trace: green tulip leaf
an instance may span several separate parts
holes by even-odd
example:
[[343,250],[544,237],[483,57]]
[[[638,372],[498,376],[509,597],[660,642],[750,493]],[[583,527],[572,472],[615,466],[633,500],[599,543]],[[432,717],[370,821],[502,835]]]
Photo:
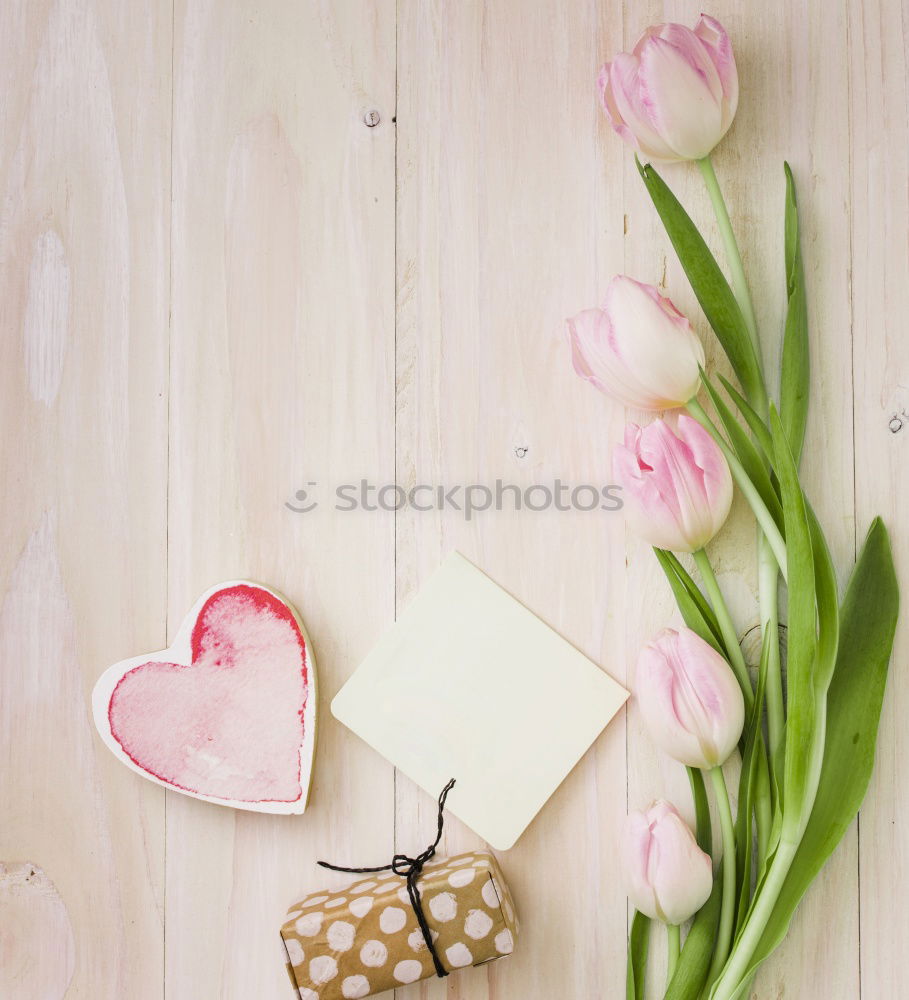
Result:
[[722,879],[715,879],[710,897],[694,918],[681,950],[676,970],[664,996],[664,1000],[698,1000],[706,982],[712,955],[714,950],[722,898]]
[[674,554],[670,551],[654,548],[654,552],[672,589],[674,597],[687,627],[691,629],[723,655],[727,655],[718,623],[712,609],[691,577]]
[[787,698],[788,704],[783,781],[783,838],[797,838],[806,819],[805,807],[810,791],[811,756],[818,719],[818,708],[813,678],[817,647],[817,624],[814,556],[806,506],[793,456],[776,410],[771,405],[770,424],[783,505],[788,564]]
[[783,514],[780,501],[760,452],[736,419],[723,399],[719,395],[702,369],[701,379],[717,413],[729,443],[778,527],[783,530]]
[[787,294],[787,308],[782,353],[780,397],[780,416],[797,465],[799,461],[805,434],[809,399],[810,363],[809,354],[807,298],[803,263],[799,243],[799,222],[793,175],[788,163],[784,164],[786,181],[785,228],[785,259]]
[[729,381],[721,373],[717,377],[737,407],[751,430],[767,461],[772,464],[774,457],[772,438],[769,430],[766,424],[752,407]]
[[650,918],[636,910],[632,919],[629,937],[626,982],[626,1000],[644,1000],[645,992],[645,975],[647,959],[650,925]]
[[710,854],[712,849],[712,829],[708,797],[702,771],[696,768],[685,766],[688,776],[695,808],[696,822],[696,840],[701,850],[706,854]]
[[723,273],[695,225],[676,197],[651,165],[642,165],[638,159],[638,169],[694,292],[708,321],[729,359],[747,397],[753,401],[765,398],[765,391],[758,358],[740,307]]
[[757,688],[751,712],[746,724],[739,785],[736,822],[737,873],[739,888],[736,931],[741,927],[747,913],[751,897],[753,862],[754,856],[753,815],[760,779],[760,765],[766,762],[765,749],[761,724],[768,664],[770,657],[770,643],[775,639],[768,630],[763,636],[761,657]]
[[835,666],[826,699],[827,732],[818,787],[811,814],[794,859],[748,969],[734,998],[744,995],[756,969],[784,939],[799,902],[852,823],[866,794],[873,768],[878,729],[899,608],[899,591],[888,534],[880,518],[874,519],[848,585],[840,611],[840,631]]

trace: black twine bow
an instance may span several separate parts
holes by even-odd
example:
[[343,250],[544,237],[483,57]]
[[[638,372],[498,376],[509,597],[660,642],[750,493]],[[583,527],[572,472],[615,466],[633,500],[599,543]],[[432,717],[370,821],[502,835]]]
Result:
[[455,779],[451,779],[446,785],[439,796],[438,805],[437,835],[433,843],[415,858],[402,854],[396,854],[390,864],[374,867],[344,867],[321,861],[316,862],[319,866],[335,871],[360,874],[390,871],[406,879],[409,898],[422,934],[433,961],[437,976],[443,978],[449,974],[442,964],[435,947],[431,932],[426,919],[417,882],[424,867],[434,856],[442,835],[444,821],[443,814],[448,794],[455,784]]

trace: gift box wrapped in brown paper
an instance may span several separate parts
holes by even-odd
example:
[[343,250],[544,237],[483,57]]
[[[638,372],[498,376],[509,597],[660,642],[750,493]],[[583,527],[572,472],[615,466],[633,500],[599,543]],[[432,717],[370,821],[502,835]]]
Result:
[[[344,890],[312,893],[290,909],[280,934],[287,953],[289,977],[302,1000],[346,1000],[367,997],[437,974],[408,892],[406,878],[393,872],[364,875]],[[473,852],[425,864],[417,882],[426,920],[437,955],[445,971],[482,964],[512,953],[518,926],[513,903],[495,858],[487,852]]]

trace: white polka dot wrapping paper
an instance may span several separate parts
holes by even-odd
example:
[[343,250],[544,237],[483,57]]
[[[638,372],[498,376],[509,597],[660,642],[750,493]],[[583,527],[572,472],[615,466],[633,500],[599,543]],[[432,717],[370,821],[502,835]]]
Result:
[[[389,871],[362,877],[344,890],[313,893],[290,908],[280,934],[287,954],[287,967],[296,995],[305,1000],[346,1000],[371,996],[435,975],[434,965],[408,896],[405,878]],[[512,954],[519,927],[513,901],[495,857],[487,852],[472,852],[426,864],[418,884],[435,948],[446,971],[478,965]]]

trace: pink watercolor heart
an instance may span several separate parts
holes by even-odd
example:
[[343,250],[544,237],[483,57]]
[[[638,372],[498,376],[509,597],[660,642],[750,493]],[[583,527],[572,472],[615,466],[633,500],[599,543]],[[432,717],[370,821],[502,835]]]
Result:
[[148,778],[196,797],[241,808],[273,812],[302,812],[308,791],[314,743],[314,680],[308,644],[294,611],[273,592],[256,584],[233,582],[215,588],[202,597],[184,623],[176,643],[161,655],[133,658],[111,667],[97,684],[94,697],[95,719],[103,739],[121,760]]

